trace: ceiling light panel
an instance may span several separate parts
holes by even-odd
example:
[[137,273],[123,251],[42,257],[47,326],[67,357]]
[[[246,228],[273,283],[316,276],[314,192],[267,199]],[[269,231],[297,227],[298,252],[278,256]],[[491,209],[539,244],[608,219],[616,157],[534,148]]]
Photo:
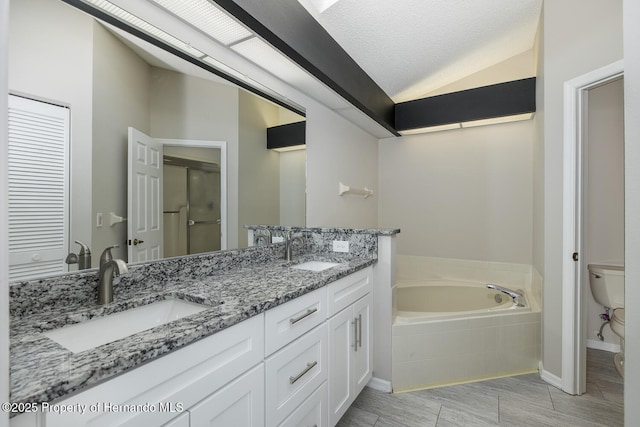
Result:
[[422,128],[406,130],[398,131],[402,135],[410,135],[426,133],[436,132],[449,130],[460,129],[461,125],[460,123],[452,123],[454,124],[449,124]]
[[171,0],[152,0],[152,1],[211,37],[226,46],[236,43],[253,35],[249,30],[229,16],[216,6],[207,0],[183,0],[179,1]]
[[209,56],[205,56],[200,59],[217,69],[225,73],[242,81],[247,77],[247,76],[238,71],[215,59]]
[[85,2],[93,5],[122,21],[127,23],[152,36],[195,57],[200,57],[204,55],[204,53],[192,47],[188,44],[172,36],[132,14],[105,0],[84,0]]
[[529,120],[533,118],[534,113],[526,113],[522,114],[492,118],[472,121],[462,123],[462,127],[466,128],[471,127],[498,124],[520,121]]
[[282,54],[265,42],[258,38],[252,38],[232,46],[231,49],[280,78],[282,80],[288,82],[294,82],[306,77],[308,75]]
[[[231,49],[278,78],[283,81],[303,91],[318,87],[321,83],[318,82],[304,70],[290,60],[283,54],[261,39],[256,37],[246,40],[232,46]],[[326,105],[333,109],[343,108],[348,104],[341,98],[332,99]],[[320,93],[316,90],[312,90],[311,93]],[[317,100],[323,102],[322,98]]]

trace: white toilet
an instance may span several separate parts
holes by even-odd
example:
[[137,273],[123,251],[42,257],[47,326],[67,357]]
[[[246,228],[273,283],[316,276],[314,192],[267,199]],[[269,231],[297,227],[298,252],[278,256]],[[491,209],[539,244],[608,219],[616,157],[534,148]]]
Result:
[[621,338],[621,352],[614,356],[614,364],[619,374],[624,377],[624,323],[625,319],[624,296],[624,267],[619,266],[588,264],[591,292],[596,302],[608,309],[613,309],[613,313],[609,324],[613,332]]

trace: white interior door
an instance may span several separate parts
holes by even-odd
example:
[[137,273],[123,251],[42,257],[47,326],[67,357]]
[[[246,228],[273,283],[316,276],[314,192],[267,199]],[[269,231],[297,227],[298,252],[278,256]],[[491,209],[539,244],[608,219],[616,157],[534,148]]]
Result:
[[162,191],[163,173],[163,144],[130,126],[128,132],[128,228],[128,262],[138,262],[156,260],[163,257],[163,230],[162,217],[163,195]]
[[69,123],[70,112],[68,108],[16,96],[10,95],[8,117],[8,214],[9,280],[25,280],[67,271],[64,261],[68,251],[69,193],[68,177]]

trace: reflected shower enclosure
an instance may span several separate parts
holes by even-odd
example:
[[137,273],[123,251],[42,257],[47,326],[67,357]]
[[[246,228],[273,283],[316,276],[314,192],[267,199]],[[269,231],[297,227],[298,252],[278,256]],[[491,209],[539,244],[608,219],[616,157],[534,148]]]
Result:
[[220,166],[216,163],[164,155],[164,162],[163,205],[164,233],[164,257],[170,257],[221,250],[220,175]]

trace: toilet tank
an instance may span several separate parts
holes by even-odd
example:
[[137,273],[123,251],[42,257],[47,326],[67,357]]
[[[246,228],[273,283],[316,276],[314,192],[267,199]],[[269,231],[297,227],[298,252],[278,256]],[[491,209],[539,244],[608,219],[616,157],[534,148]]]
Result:
[[588,264],[590,286],[592,294],[596,302],[606,307],[613,308],[619,308],[624,307],[624,267],[618,266],[608,265]]

